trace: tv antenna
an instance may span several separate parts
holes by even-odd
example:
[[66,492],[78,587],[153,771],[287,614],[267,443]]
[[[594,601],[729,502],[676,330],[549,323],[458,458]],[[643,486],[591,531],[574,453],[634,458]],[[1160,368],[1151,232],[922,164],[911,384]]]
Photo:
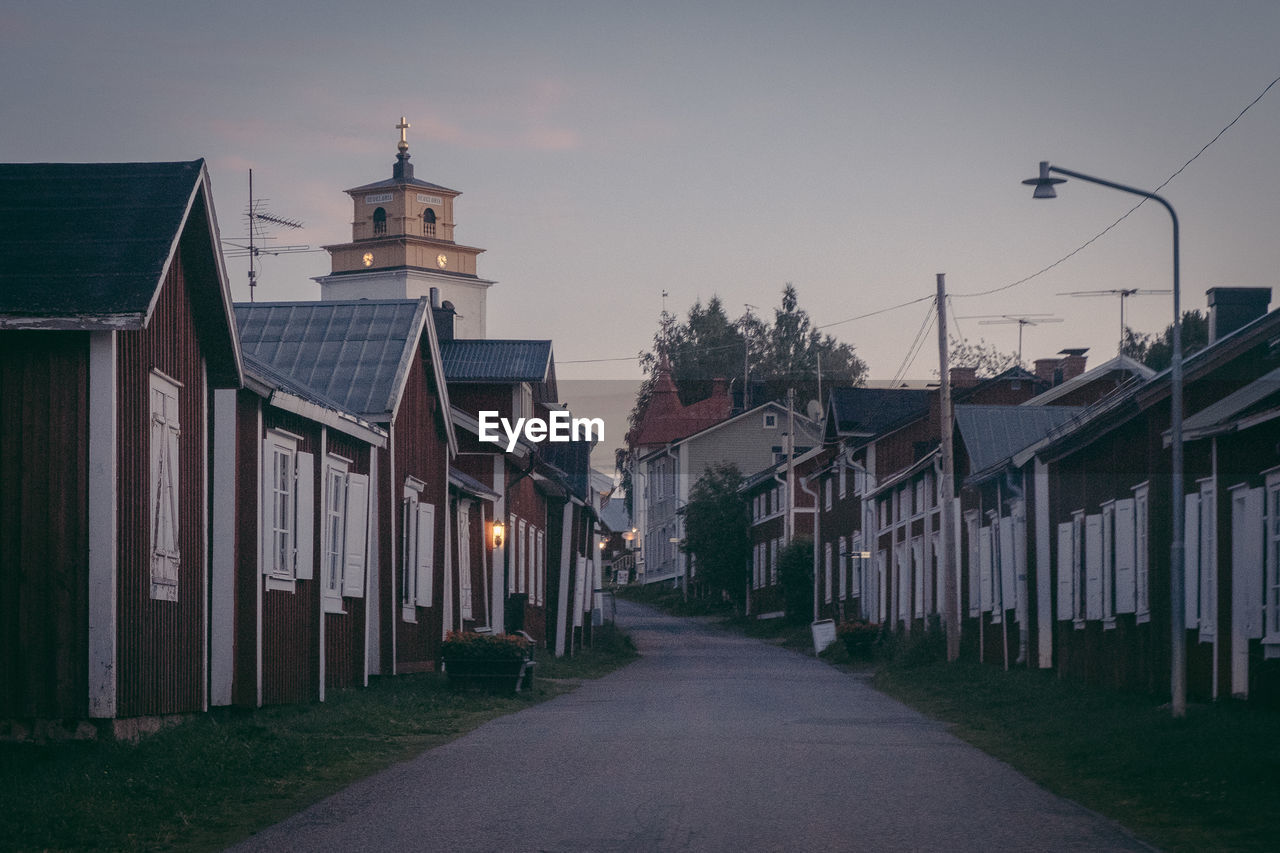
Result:
[[979,325],[991,325],[1018,324],[1018,347],[1017,351],[1018,363],[1021,367],[1023,363],[1022,355],[1023,331],[1026,326],[1032,326],[1050,323],[1059,323],[1063,322],[1062,318],[1058,318],[1051,315],[1052,314],[1036,314],[1010,315],[973,315],[956,319],[979,319]]
[[303,228],[303,224],[299,221],[278,216],[267,211],[264,206],[269,199],[255,199],[253,193],[253,171],[249,169],[249,200],[245,215],[248,227],[248,237],[242,242],[227,241],[227,245],[232,246],[234,250],[227,253],[228,257],[249,257],[248,277],[250,292],[250,301],[254,302],[257,272],[257,260],[260,255],[277,255],[310,251],[310,246],[303,244],[266,247],[261,245],[276,238],[266,233],[269,226],[279,227],[297,230]]
[[1088,291],[1081,291],[1061,293],[1057,294],[1075,297],[1120,296],[1120,334],[1118,352],[1123,352],[1126,325],[1125,324],[1125,300],[1136,295],[1146,295],[1169,294],[1173,292],[1167,289],[1117,288]]

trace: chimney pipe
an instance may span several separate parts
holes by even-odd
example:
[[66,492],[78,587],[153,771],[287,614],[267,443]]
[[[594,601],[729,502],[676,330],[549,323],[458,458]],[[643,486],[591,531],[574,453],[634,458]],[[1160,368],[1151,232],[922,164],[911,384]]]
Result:
[[1207,290],[1207,303],[1209,311],[1209,340],[1210,344],[1266,314],[1271,296],[1271,289],[1267,287],[1215,287]]

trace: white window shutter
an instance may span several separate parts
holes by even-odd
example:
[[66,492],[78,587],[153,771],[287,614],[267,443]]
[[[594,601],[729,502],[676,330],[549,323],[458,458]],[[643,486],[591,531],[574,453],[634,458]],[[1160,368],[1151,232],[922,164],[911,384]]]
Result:
[[1233,597],[1232,620],[1238,622],[1237,633],[1244,638],[1258,639],[1263,637],[1263,564],[1264,542],[1263,509],[1263,488],[1238,490],[1233,501],[1232,536],[1232,579]]
[[1184,570],[1185,627],[1189,629],[1198,627],[1199,603],[1199,531],[1200,527],[1199,518],[1200,499],[1198,494],[1193,493],[1185,495],[1184,542]]
[[1101,620],[1103,615],[1102,562],[1103,554],[1102,519],[1100,514],[1085,516],[1085,543],[1084,547],[1085,567],[1085,590],[1086,620]]
[[460,501],[456,512],[457,530],[456,545],[458,558],[457,562],[460,615],[463,620],[472,620],[473,614],[470,557],[470,511],[465,501]]
[[968,613],[969,617],[978,616],[980,612],[980,557],[979,530],[975,517],[966,517],[966,524],[968,539],[967,555],[968,579]]
[[979,532],[979,546],[978,551],[980,570],[980,611],[985,612],[992,610],[993,592],[993,567],[992,532],[990,526],[983,526]]
[[1075,604],[1073,597],[1073,524],[1069,522],[1058,523],[1057,560],[1057,620],[1070,620],[1074,618]]
[[1001,521],[999,530],[1000,536],[1000,578],[1001,582],[1000,605],[1005,610],[1016,609],[1016,553],[1014,529],[1014,517],[1006,516]]
[[314,454],[301,452],[295,454],[295,497],[296,523],[294,529],[295,579],[308,580],[314,578],[314,535],[315,471]]
[[1115,504],[1114,538],[1115,560],[1115,613],[1132,613],[1136,611],[1135,580],[1136,550],[1135,535],[1135,501],[1131,499],[1117,500]]
[[349,474],[347,487],[344,543],[342,596],[363,598],[366,573],[369,508],[369,476],[362,474]]
[[915,537],[911,543],[911,553],[913,577],[913,598],[914,616],[923,618],[924,612],[925,565],[924,558],[924,541],[922,537]]
[[435,527],[434,523],[435,505],[420,503],[417,508],[417,531],[415,552],[416,562],[414,567],[416,576],[416,602],[418,606],[431,607],[433,594],[434,544]]
[[270,441],[264,440],[261,444],[259,495],[259,550],[260,572],[266,576],[272,573],[274,502],[273,478],[274,472],[274,457],[273,446]]
[[1200,536],[1199,540],[1200,556],[1200,642],[1213,642],[1216,630],[1217,606],[1217,515],[1216,492],[1211,484],[1202,484],[1200,506]]
[[847,598],[848,582],[848,563],[847,540],[843,536],[838,539],[839,546],[838,551],[838,561],[837,565],[838,577],[839,598],[843,600]]

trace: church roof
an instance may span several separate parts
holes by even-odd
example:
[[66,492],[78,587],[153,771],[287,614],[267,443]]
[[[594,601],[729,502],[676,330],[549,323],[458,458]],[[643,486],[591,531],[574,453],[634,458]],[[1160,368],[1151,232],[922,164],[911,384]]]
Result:
[[387,189],[404,185],[448,193],[461,196],[461,192],[433,183],[414,178],[398,179],[394,177],[346,190],[349,193],[363,192],[378,189]]
[[147,324],[174,259],[181,248],[185,270],[200,280],[187,291],[207,344],[205,350],[215,382],[239,384],[241,365],[231,312],[231,297],[223,263],[205,162],[197,161],[137,163],[46,163],[0,164],[0,326],[61,329],[141,329]]
[[548,340],[456,339],[441,343],[443,369],[447,382],[486,383],[540,382],[546,380],[552,357],[552,342]]

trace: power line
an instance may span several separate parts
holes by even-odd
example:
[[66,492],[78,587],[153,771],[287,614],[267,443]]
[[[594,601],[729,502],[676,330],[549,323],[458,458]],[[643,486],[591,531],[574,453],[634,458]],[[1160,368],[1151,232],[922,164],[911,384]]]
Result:
[[[1146,202],[1145,198],[1121,216],[1085,242],[1062,257],[1029,275],[1008,284],[982,291],[950,294],[948,298],[968,298],[988,295],[1009,290],[1026,283],[1061,265],[1111,231]],[[1169,184],[1215,143],[1269,92],[1280,80],[1278,76],[1267,84],[1261,92],[1189,159],[1153,191],[1157,193]],[[816,331],[881,315],[934,299],[932,294],[836,321],[812,326]],[[589,363],[631,360],[632,357],[619,358],[589,359],[559,362],[563,364]]]

